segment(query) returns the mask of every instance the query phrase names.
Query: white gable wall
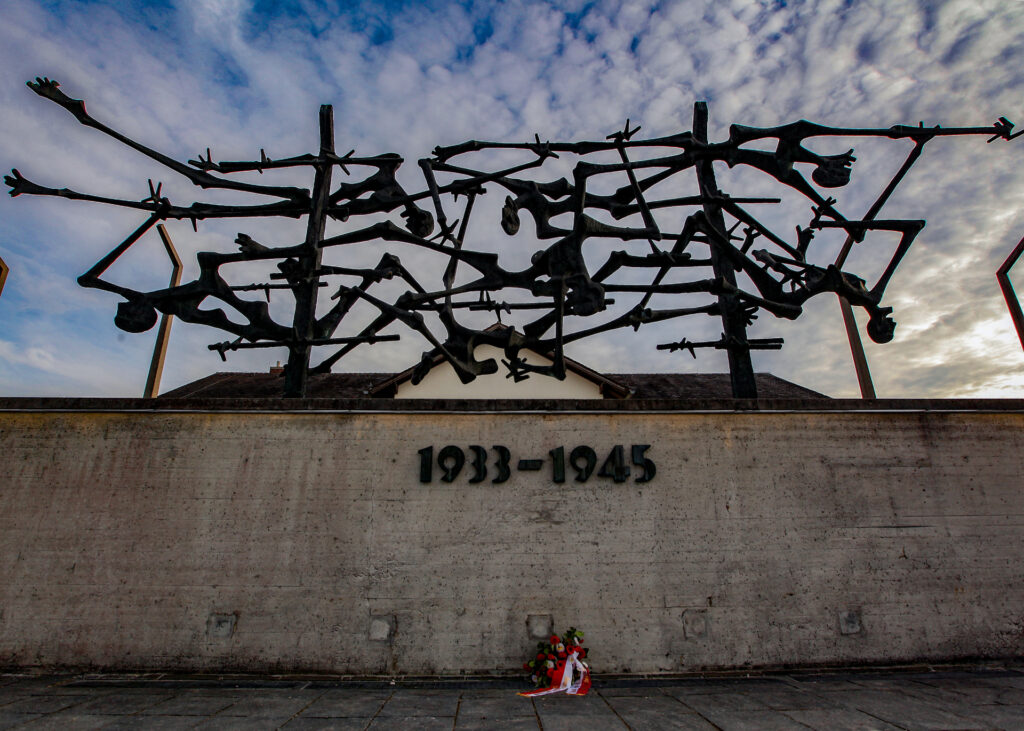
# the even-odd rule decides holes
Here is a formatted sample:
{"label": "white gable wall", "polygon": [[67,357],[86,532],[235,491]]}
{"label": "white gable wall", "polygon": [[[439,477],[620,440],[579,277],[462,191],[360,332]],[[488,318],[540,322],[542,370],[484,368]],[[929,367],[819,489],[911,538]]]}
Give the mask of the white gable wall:
{"label": "white gable wall", "polygon": [[[395,399],[404,399],[598,399],[602,398],[599,386],[575,373],[569,372],[563,381],[548,376],[533,374],[527,379],[518,383],[507,377],[509,371],[499,363],[505,356],[503,350],[489,345],[482,345],[477,347],[474,353],[478,361],[493,357],[499,364],[499,372],[489,375],[479,376],[469,384],[462,384],[450,363],[445,362],[433,368],[419,384],[413,385],[409,380],[398,385]],[[520,354],[530,365],[550,365],[552,361],[532,351],[522,350]]]}

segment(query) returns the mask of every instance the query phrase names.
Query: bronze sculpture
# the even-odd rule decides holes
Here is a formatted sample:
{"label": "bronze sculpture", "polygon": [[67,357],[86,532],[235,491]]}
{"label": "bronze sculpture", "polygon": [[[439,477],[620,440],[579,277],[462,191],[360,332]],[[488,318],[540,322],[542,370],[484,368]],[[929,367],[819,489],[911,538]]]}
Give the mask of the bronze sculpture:
{"label": "bronze sculpture", "polygon": [[[79,121],[144,154],[199,187],[265,196],[271,201],[244,206],[197,202],[189,206],[174,205],[151,180],[147,197],[137,202],[38,186],[15,170],[5,178],[12,194],[48,195],[133,208],[149,215],[139,227],[77,281],[122,296],[114,323],[128,332],[141,332],[154,326],[160,312],[230,332],[238,339],[209,346],[221,354],[243,348],[288,347],[284,395],[302,397],[309,374],[325,372],[357,346],[399,338],[380,331],[398,322],[421,334],[430,344],[413,381],[422,379],[440,353],[464,382],[499,369],[494,359],[476,361],[473,349],[484,343],[503,348],[508,376],[519,381],[534,372],[564,379],[563,345],[602,332],[700,314],[721,317],[723,333],[719,340],[664,342],[658,349],[689,351],[709,347],[728,351],[734,397],[756,398],[750,350],[781,348],[781,338],[747,338],[747,329],[760,309],[788,319],[797,318],[808,298],[829,291],[868,311],[868,335],[878,343],[892,340],[895,324],[881,300],[890,278],[925,223],[919,220],[887,220],[877,215],[930,139],[975,134],[1008,141],[1019,135],[1005,117],[988,127],[833,128],[802,121],[770,129],[732,125],[728,139],[714,144],[707,139],[707,106],[695,105],[693,130],[657,139],[639,140],[630,124],[601,141],[504,143],[471,141],[434,150],[432,157],[419,160],[426,187],[407,193],[395,176],[403,160],[395,154],[360,157],[335,151],[332,107],[320,107],[320,152],[288,158],[233,162],[215,162],[209,152],[184,164],[124,136],[86,113],[85,104],[64,94],[55,81],[41,78],[27,84],[33,91],[65,108]],[[198,252],[199,276],[190,282],[146,293],[104,280],[103,274],[117,258],[160,221],[269,217],[308,218],[303,242],[271,247],[239,232],[237,252]],[[818,188],[838,189],[850,181],[854,150],[837,155],[817,155],[805,143],[818,137],[902,138],[914,143],[907,159],[865,215],[847,218]],[[522,211],[530,213],[537,239],[552,243],[534,254],[528,267],[513,270],[500,265],[498,255],[466,246],[467,228],[476,198],[492,183],[507,192],[499,225],[509,237],[520,233]],[[754,169],[808,199],[812,216],[789,241],[753,216],[746,206],[779,202],[778,198],[732,197],[718,188],[715,163]],[[876,231],[894,232],[901,239],[883,274],[872,285],[841,268],[851,247]],[[386,248],[388,243],[430,251],[448,260],[440,287],[430,290]],[[315,177],[310,189],[233,181],[231,173],[310,167]],[[456,317],[460,311],[539,311],[521,330],[468,327]],[[373,267],[341,267],[323,263],[325,249],[379,241],[386,250]],[[847,238],[837,262],[818,267],[807,260],[817,232],[841,228]],[[220,268],[252,261],[278,262],[267,282],[230,286]],[[290,325],[272,320],[267,302],[239,296],[244,291],[290,290],[296,301]],[[541,182],[522,176],[562,153],[579,156],[571,176]],[[480,152],[500,150],[526,158],[496,172],[453,163]],[[697,175],[698,195],[649,198],[653,188],[690,169]],[[566,328],[566,318],[599,318],[618,294],[639,298],[626,313],[576,330]],[[360,300],[376,308],[377,317],[357,333],[335,338],[335,332]],[[614,251],[591,272],[583,252],[588,240],[618,239],[635,248]],[[326,237],[326,220],[351,221],[354,217],[392,215],[397,212],[403,224],[387,219]],[[708,298],[699,306],[651,308],[652,297],[698,294]],[[373,295],[374,284],[398,277],[409,289],[392,302]],[[689,211],[678,233],[664,230],[655,213],[661,209]],[[326,314],[316,317],[319,290],[333,277],[341,278]],[[552,355],[551,366],[529,365],[519,354],[524,347]],[[371,174],[355,182],[332,184],[335,167],[348,176],[352,169],[369,168]],[[597,193],[593,183],[607,175],[623,181],[612,193]],[[311,368],[312,348],[333,345],[341,347]],[[654,270],[644,283],[617,280],[615,274]],[[499,291],[516,291],[530,299],[504,303],[493,298]],[[223,309],[200,309],[211,298],[232,309],[243,321],[232,320]],[[665,280],[699,268],[711,269],[711,277]],[[460,265],[476,271],[469,282],[454,284]],[[445,208],[465,199],[460,217],[451,221]],[[615,154],[617,162],[592,163],[587,156]],[[443,334],[434,331],[423,313],[435,313]],[[666,155],[633,159],[649,149],[668,150]],[[599,221],[598,215],[616,222],[633,217],[640,226]],[[753,291],[738,286],[737,272],[753,284]]]}

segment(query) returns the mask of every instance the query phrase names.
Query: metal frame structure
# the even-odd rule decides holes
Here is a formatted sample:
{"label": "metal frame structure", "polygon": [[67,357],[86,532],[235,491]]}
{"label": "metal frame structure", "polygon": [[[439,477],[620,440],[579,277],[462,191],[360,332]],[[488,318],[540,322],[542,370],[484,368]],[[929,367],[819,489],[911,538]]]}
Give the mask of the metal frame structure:
{"label": "metal frame structure", "polygon": [[[91,116],[82,101],[66,96],[55,81],[39,77],[28,87],[70,112],[82,124],[114,138],[202,188],[252,194],[265,200],[251,205],[173,204],[151,180],[148,196],[138,202],[40,186],[13,170],[5,179],[12,195],[46,195],[133,208],[148,215],[144,222],[77,281],[122,296],[114,323],[128,332],[143,332],[156,324],[157,312],[225,330],[237,339],[209,346],[221,354],[244,348],[287,347],[284,396],[304,397],[309,374],[327,372],[355,347],[399,338],[383,331],[396,323],[420,334],[430,345],[413,380],[420,380],[442,355],[465,383],[500,368],[493,359],[475,360],[474,349],[484,343],[502,348],[508,377],[520,380],[534,373],[565,378],[564,346],[607,331],[698,315],[720,318],[723,332],[719,340],[668,342],[656,347],[669,351],[714,348],[728,352],[734,397],[757,397],[750,351],[781,348],[781,338],[748,338],[747,329],[760,311],[795,320],[807,299],[827,291],[869,313],[868,335],[877,342],[891,341],[896,324],[880,301],[895,270],[925,222],[879,218],[881,209],[929,141],[938,137],[972,135],[1008,140],[1019,135],[1005,117],[988,127],[833,128],[803,121],[767,129],[732,125],[728,140],[712,143],[707,136],[708,106],[695,104],[693,130],[655,139],[639,139],[629,123],[603,140],[576,142],[469,142],[435,149],[432,156],[418,161],[425,188],[409,193],[395,177],[403,158],[390,153],[363,157],[336,152],[332,107],[321,106],[319,152],[287,158],[216,162],[209,151],[184,164],[129,138]],[[160,221],[278,217],[307,218],[303,241],[272,247],[239,232],[237,253],[198,252],[199,277],[146,293],[102,278],[113,262]],[[827,137],[905,139],[914,145],[901,168],[865,215],[849,217],[817,189],[839,188],[849,183],[854,150],[836,155],[817,155],[808,143]],[[529,212],[537,240],[544,243],[525,268],[506,268],[495,254],[465,245],[475,199],[486,193],[485,184],[506,191],[500,226],[509,237],[519,234],[521,211]],[[788,238],[758,220],[747,208],[781,199],[734,197],[718,188],[715,166],[748,168],[805,197],[811,206],[810,219]],[[850,249],[878,231],[898,235],[900,240],[882,275],[872,284],[842,268]],[[427,287],[389,249],[430,251],[447,261],[440,288]],[[312,168],[314,181],[309,189],[242,182],[230,174],[295,167]],[[460,321],[459,311],[513,312],[537,312],[522,328],[475,328]],[[384,249],[377,266],[345,267],[324,263],[324,252],[363,243]],[[816,233],[839,228],[847,237],[837,261],[820,267],[809,260]],[[241,297],[245,291],[288,290],[294,298],[293,318],[287,325],[271,318],[267,302]],[[277,262],[266,282],[231,286],[220,269],[245,262]],[[357,332],[336,338],[335,333],[357,302],[376,308],[376,318]],[[562,155],[577,156],[570,178],[543,179],[545,163]],[[591,241],[620,240],[629,248],[612,252],[594,267],[587,264]],[[522,161],[497,170],[472,164],[479,153],[521,156]],[[407,291],[391,301],[373,293],[384,279],[403,280]],[[552,365],[529,365],[519,354],[525,348],[552,354]],[[688,172],[696,175],[697,195],[679,195],[678,175]],[[317,317],[319,292],[337,280],[329,310]],[[637,299],[621,316],[606,315],[616,296]],[[658,222],[663,210],[685,214],[678,229]],[[364,168],[370,173],[351,182],[333,183],[335,169],[346,175]],[[312,350],[326,346],[341,346],[311,368]],[[350,222],[344,233],[326,236],[327,220]],[[351,222],[398,213],[401,218],[362,225]],[[233,313],[200,307],[207,300],[218,301]],[[460,266],[473,271],[467,282],[455,284]],[[598,193],[607,180],[621,181],[613,193]],[[447,213],[464,198],[456,221]],[[710,276],[693,276],[694,269],[710,269]]]}

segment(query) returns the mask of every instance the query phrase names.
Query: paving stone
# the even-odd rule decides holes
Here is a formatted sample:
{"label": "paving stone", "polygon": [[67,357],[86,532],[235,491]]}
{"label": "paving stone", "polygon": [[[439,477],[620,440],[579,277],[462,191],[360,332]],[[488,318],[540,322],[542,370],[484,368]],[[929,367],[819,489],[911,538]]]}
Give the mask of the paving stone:
{"label": "paving stone", "polygon": [[54,714],[43,715],[21,728],[30,729],[44,729],[64,731],[89,731],[102,728],[116,721],[120,720],[120,716],[91,714],[81,714],[61,712]]}
{"label": "paving stone", "polygon": [[377,714],[390,696],[390,692],[385,694],[355,690],[350,691],[342,690],[329,690],[302,711],[302,717],[319,717],[328,718],[355,717],[370,718]]}
{"label": "paving stone", "polygon": [[4,710],[7,705],[16,701],[29,697],[32,694],[25,690],[21,690],[15,687],[4,686],[0,686],[0,711]]}
{"label": "paving stone", "polygon": [[[896,691],[919,699],[925,702],[929,702],[940,705],[944,703],[968,700],[969,695],[957,693],[949,688],[938,687],[922,682],[916,682],[912,684],[901,684],[888,687],[878,685],[876,689]],[[999,689],[989,687],[989,695],[994,695]],[[1014,689],[1004,688],[1002,690],[1010,691]]]}
{"label": "paving stone", "polygon": [[423,715],[413,716],[379,716],[373,720],[368,728],[377,731],[450,731],[453,726],[453,717],[447,716],[442,717]]}
{"label": "paving stone", "polygon": [[597,694],[592,693],[585,696],[571,696],[564,694],[555,694],[530,698],[538,712],[563,713],[581,715],[610,713],[611,709],[606,701]]}
{"label": "paving stone", "polygon": [[[409,692],[408,690],[389,688],[385,689],[367,688],[333,687],[323,691],[322,697],[327,699],[354,696],[369,698],[378,698],[383,701],[388,699],[396,692]],[[503,693],[506,691],[497,691],[483,690],[471,692],[490,693]],[[459,693],[458,689],[451,692]]]}
{"label": "paving stone", "polygon": [[767,710],[767,705],[751,695],[746,695],[739,692],[724,693],[678,696],[679,700],[694,710],[706,716],[710,713],[725,712]]}
{"label": "paving stone", "polygon": [[596,692],[602,697],[608,698],[619,697],[665,697],[664,689],[660,686],[644,686],[642,687],[605,687],[598,689],[592,689],[591,693]]}
{"label": "paving stone", "polygon": [[747,691],[762,691],[769,692],[777,690],[790,690],[794,687],[787,682],[777,681],[766,681],[762,679],[757,680],[709,681],[696,680],[670,684],[662,687],[662,692],[671,696],[682,698],[688,695],[705,695],[732,694]]}
{"label": "paving stone", "polygon": [[370,718],[342,717],[328,718],[300,716],[288,722],[282,727],[289,731],[357,731],[363,731],[370,722]]}
{"label": "paving stone", "polygon": [[135,716],[122,716],[118,721],[103,727],[103,731],[140,731],[144,730],[165,731],[176,731],[195,728],[204,719],[195,717],[181,716],[137,715]]}
{"label": "paving stone", "polygon": [[938,687],[932,686],[928,696],[944,703],[953,703],[966,702],[973,706],[993,705],[997,704],[1006,705],[1024,705],[1024,690],[1013,687],[984,684],[980,683],[972,684],[961,683],[948,685],[944,684]]}
{"label": "paving stone", "polygon": [[854,683],[866,688],[883,690],[896,691],[919,698],[926,701],[932,698],[943,695],[934,686],[929,684],[924,676],[873,677],[863,678],[858,677],[853,679]]}
{"label": "paving stone", "polygon": [[617,716],[603,699],[594,694],[583,697],[569,696],[558,694],[533,699],[536,710],[545,731],[557,731],[561,729],[576,729],[580,728],[597,729],[615,729],[620,730],[626,727],[623,721]]}
{"label": "paving stone", "polygon": [[29,728],[68,731],[75,729],[180,729],[197,727],[229,730],[365,728],[426,729],[537,729],[541,721],[545,731],[564,729],[699,729],[817,729],[821,731],[920,729],[1024,730],[1024,677],[1015,673],[972,672],[857,674],[723,680],[667,680],[656,685],[596,688],[587,698],[555,695],[532,699],[516,697],[514,688],[459,688],[457,684],[434,690],[397,687],[356,688],[318,680],[314,688],[268,687],[259,678],[242,683],[226,678],[222,687],[190,687],[188,678],[169,689],[130,678],[138,687],[118,687],[116,676],[106,685],[102,676],[85,682],[67,677],[1,678],[0,729]]}
{"label": "paving stone", "polygon": [[702,695],[734,692],[737,688],[736,683],[723,683],[715,681],[701,681],[685,681],[662,686],[661,690],[665,694],[677,697],[682,697],[686,695]]}
{"label": "paving stone", "polygon": [[844,708],[793,710],[783,712],[795,720],[811,728],[821,731],[900,731],[899,727],[890,724],[854,709]]}
{"label": "paving stone", "polygon": [[645,729],[679,729],[685,731],[712,731],[716,727],[674,698],[663,696],[659,697],[621,697],[607,699],[616,714],[632,729],[639,731]]}
{"label": "paving stone", "polygon": [[1024,728],[1024,706],[1018,705],[1007,706],[995,705],[977,707],[974,718],[988,724],[993,728],[997,728],[1006,731],[1019,731]]}
{"label": "paving stone", "polygon": [[457,720],[455,727],[456,731],[490,731],[495,729],[501,731],[539,731],[540,727],[535,716],[523,717],[501,719],[472,720],[468,721]]}
{"label": "paving stone", "polygon": [[915,684],[922,676],[918,674],[883,675],[875,674],[857,674],[849,676],[850,682],[861,687],[877,689],[891,689]]}
{"label": "paving stone", "polygon": [[712,718],[715,726],[722,731],[808,731],[808,727],[778,711],[768,710],[766,711],[725,711],[716,713]]}
{"label": "paving stone", "polygon": [[526,689],[519,687],[510,687],[508,688],[476,688],[466,689],[461,692],[461,698],[476,697],[515,698],[523,698],[516,693]]}
{"label": "paving stone", "polygon": [[524,717],[536,719],[536,715],[533,704],[530,699],[513,695],[502,697],[482,697],[464,694],[459,705],[458,718],[460,723],[467,722],[472,719],[480,720],[487,719],[497,720]]}
{"label": "paving stone", "polygon": [[289,718],[231,717],[220,715],[201,721],[195,728],[211,731],[274,731],[289,722]]}
{"label": "paving stone", "polygon": [[128,715],[138,713],[167,699],[171,694],[167,692],[154,692],[121,692],[102,695],[75,706],[74,711],[83,714],[110,715]]}
{"label": "paving stone", "polygon": [[89,696],[69,696],[41,695],[37,694],[21,698],[2,706],[2,710],[6,712],[25,713],[38,713],[42,714],[55,712],[89,701]]}
{"label": "paving stone", "polygon": [[177,694],[142,711],[142,715],[195,716],[210,716],[225,710],[235,703],[240,697],[234,693],[206,693],[195,691],[185,691]]}
{"label": "paving stone", "polygon": [[389,717],[414,717],[419,716],[446,717],[455,717],[458,705],[459,691],[422,691],[408,690],[396,692],[384,706],[379,715]]}
{"label": "paving stone", "polygon": [[838,707],[834,701],[821,694],[809,691],[780,688],[781,689],[745,691],[741,694],[754,699],[768,707],[777,710],[827,708],[834,708]]}
{"label": "paving stone", "polygon": [[40,717],[40,714],[12,713],[0,709],[0,730],[8,729],[20,726]]}
{"label": "paving stone", "polygon": [[1024,677],[1017,675],[1013,676],[995,677],[986,678],[985,681],[986,682],[1001,686],[1007,686],[1020,689],[1024,689]]}
{"label": "paving stone", "polygon": [[298,692],[277,692],[262,690],[255,690],[240,694],[236,702],[219,713],[218,717],[274,718],[282,719],[282,723],[297,714],[315,701],[322,695],[324,691]]}
{"label": "paving stone", "polygon": [[935,729],[950,731],[965,729],[973,731],[979,728],[978,724],[969,718],[975,714],[975,710],[968,709],[969,717],[961,716],[899,691],[875,690],[864,690],[835,693],[835,698],[838,702],[912,731],[931,731]]}
{"label": "paving stone", "polygon": [[[985,714],[985,709],[998,708],[1020,708],[1018,706],[976,705],[968,702],[959,702],[955,703],[947,703],[940,706],[936,705],[936,709],[961,719],[962,726],[957,726],[951,722],[946,725],[951,729],[965,727],[972,729],[989,728],[986,724],[979,721]],[[913,724],[909,724],[901,720],[897,725],[907,725],[912,728]],[[1021,731],[1023,726],[1014,731]]]}

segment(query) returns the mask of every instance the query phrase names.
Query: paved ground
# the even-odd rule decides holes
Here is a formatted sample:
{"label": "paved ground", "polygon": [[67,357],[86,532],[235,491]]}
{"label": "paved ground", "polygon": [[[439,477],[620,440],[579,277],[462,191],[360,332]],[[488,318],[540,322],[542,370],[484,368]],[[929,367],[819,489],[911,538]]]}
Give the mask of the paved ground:
{"label": "paved ground", "polygon": [[595,679],[595,689],[585,698],[558,696],[530,699],[518,697],[511,682],[409,682],[397,685],[318,679],[140,676],[61,676],[39,677],[0,675],[0,729],[247,729],[544,729],[649,729],[738,730],[815,729],[824,730],[1024,729],[1024,667],[920,672],[801,674],[770,675],[751,678],[672,679]]}

